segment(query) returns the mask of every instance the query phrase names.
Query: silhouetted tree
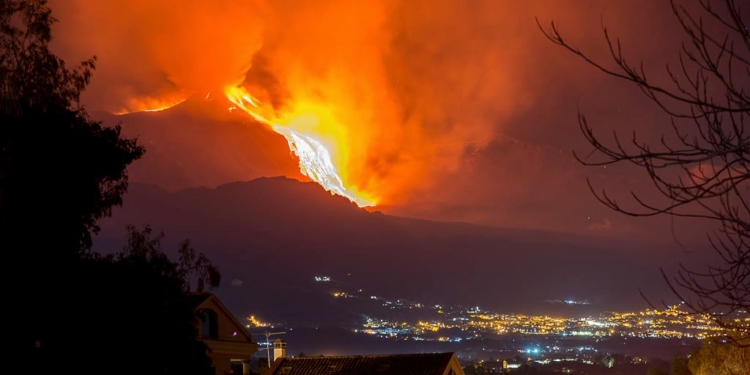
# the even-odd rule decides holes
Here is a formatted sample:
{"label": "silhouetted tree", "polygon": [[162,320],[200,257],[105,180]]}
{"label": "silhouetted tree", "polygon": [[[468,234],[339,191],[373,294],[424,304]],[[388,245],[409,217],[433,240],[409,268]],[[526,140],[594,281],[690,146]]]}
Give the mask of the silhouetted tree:
{"label": "silhouetted tree", "polygon": [[92,234],[98,231],[97,220],[110,214],[112,207],[121,204],[121,198],[127,187],[126,167],[141,156],[144,150],[134,140],[122,138],[119,127],[109,128],[91,120],[80,103],[80,94],[89,82],[95,61],[91,59],[70,70],[64,62],[50,51],[51,27],[55,21],[45,0],[7,0],[0,3],[0,92],[3,104],[0,108],[2,121],[0,171],[2,182],[0,226],[21,238],[32,232],[45,231],[44,241],[55,246],[27,246],[25,252],[36,252],[35,256],[73,255],[90,249]]}
{"label": "silhouetted tree", "polygon": [[679,65],[666,67],[667,81],[652,78],[641,63],[633,63],[625,57],[620,40],[611,36],[605,26],[604,33],[613,64],[596,61],[564,38],[555,22],[548,28],[538,25],[549,40],[566,49],[603,73],[634,84],[649,99],[671,117],[671,125],[658,142],[652,144],[634,134],[623,140],[616,131],[609,142],[596,134],[582,113],[578,117],[581,132],[595,150],[585,157],[575,156],[583,165],[598,166],[619,163],[629,163],[642,169],[650,178],[655,190],[665,199],[650,201],[633,192],[635,206],[622,205],[605,191],[597,192],[589,182],[592,192],[598,200],[613,210],[637,217],[662,215],[713,220],[721,228],[708,234],[709,241],[720,257],[722,264],[704,269],[693,269],[682,266],[675,277],[668,277],[662,269],[662,274],[674,293],[694,314],[712,313],[718,323],[741,334],[735,344],[750,345],[748,324],[734,320],[735,314],[750,311],[750,205],[748,193],[750,174],[750,132],[745,126],[750,116],[750,52],[749,9],[743,0],[696,0],[688,7],[672,0],[672,10],[687,39],[679,48]]}
{"label": "silhouetted tree", "polygon": [[646,375],[669,375],[668,371],[665,370],[659,367],[652,367],[648,369]]}
{"label": "silhouetted tree", "polygon": [[481,365],[468,365],[463,368],[465,374],[468,375],[486,375],[496,373],[490,369],[486,368],[480,364]]}
{"label": "silhouetted tree", "polygon": [[45,0],[5,0],[0,2],[0,246],[14,272],[13,287],[8,289],[10,300],[20,301],[11,313],[15,326],[24,327],[21,332],[14,330],[9,340],[33,351],[42,337],[49,337],[56,327],[68,323],[52,320],[51,315],[64,315],[68,308],[67,290],[58,289],[69,284],[83,255],[91,250],[91,237],[98,229],[97,220],[110,214],[112,207],[121,204],[121,198],[127,187],[126,167],[142,155],[143,150],[134,140],[122,138],[119,128],[107,128],[91,120],[79,102],[80,93],[88,84],[95,61],[89,60],[72,69],[50,51],[51,27],[55,21]]}
{"label": "silhouetted tree", "polygon": [[477,375],[478,373],[477,368],[472,364],[471,364],[464,367],[463,368],[464,373],[467,375]]}
{"label": "silhouetted tree", "polygon": [[688,362],[689,358],[684,355],[677,355],[672,358],[670,369],[670,375],[692,375],[690,370],[688,366]]}
{"label": "silhouetted tree", "polygon": [[268,359],[268,357],[258,357],[257,362],[258,374],[263,375],[269,370]]}
{"label": "silhouetted tree", "polygon": [[[182,254],[179,261],[173,262],[161,249],[162,233],[155,237],[151,228],[147,226],[141,230],[129,225],[126,245],[121,253],[104,256],[93,253],[74,264],[71,275],[63,285],[49,286],[57,292],[65,294],[67,303],[63,311],[53,314],[57,325],[49,328],[38,341],[44,351],[37,351],[34,364],[43,369],[55,368],[72,370],[80,374],[179,374],[212,375],[211,362],[206,353],[207,347],[197,339],[198,323],[194,302],[189,292],[191,280],[200,280],[199,284],[209,288],[217,287],[220,277],[216,268],[206,260],[197,263],[194,259],[206,259],[184,243],[178,249]],[[187,251],[193,256],[184,256]]]}
{"label": "silhouetted tree", "polygon": [[178,264],[169,261],[167,256],[161,249],[161,242],[164,237],[163,231],[155,236],[151,227],[147,225],[141,230],[130,224],[126,228],[127,234],[127,243],[123,251],[114,257],[114,261],[125,262],[133,259],[156,265],[162,265],[168,267],[159,269],[163,276],[169,279],[178,280],[182,282],[181,286],[184,292],[202,292],[207,288],[215,288],[219,286],[221,279],[220,272],[202,252],[197,254],[187,238],[179,243],[177,251],[179,256]]}
{"label": "silhouetted tree", "polygon": [[96,221],[111,214],[112,208],[120,204],[127,187],[127,167],[145,152],[134,139],[123,138],[119,127],[109,128],[91,120],[79,100],[81,92],[89,83],[95,60],[91,59],[72,69],[50,51],[51,27],[55,21],[45,0],[5,0],[0,2],[0,246],[10,258],[10,266],[16,274],[9,292],[13,306],[9,311],[13,334],[6,341],[21,345],[23,357],[16,359],[32,367],[20,371],[35,373],[69,371],[81,374],[212,374],[212,367],[204,344],[197,340],[197,317],[189,292],[218,286],[220,273],[203,254],[197,254],[188,241],[180,243],[178,262],[171,261],[160,249],[162,234],[154,237],[150,226],[140,230],[128,226],[127,246],[118,254],[103,256],[91,251],[92,237],[99,229]]}
{"label": "silhouetted tree", "polygon": [[11,319],[24,330],[9,340],[26,348],[34,348],[39,338],[49,336],[56,326],[68,324],[50,318],[68,307],[68,289],[58,289],[69,284],[83,255],[91,250],[91,236],[98,231],[97,220],[110,214],[112,207],[121,204],[121,198],[127,187],[126,167],[144,153],[135,140],[122,138],[119,127],[108,128],[90,119],[79,101],[80,93],[88,84],[94,64],[93,58],[72,69],[49,50],[51,27],[55,21],[45,0],[0,0],[0,246],[16,276],[9,291],[10,301],[24,301],[13,309]]}
{"label": "silhouetted tree", "polygon": [[750,374],[750,347],[744,347],[733,345],[720,344],[712,340],[707,340],[702,348],[692,355],[688,362],[688,366],[692,375],[727,375]]}
{"label": "silhouetted tree", "polygon": [[[530,375],[546,375],[547,371],[545,371],[543,367],[534,365],[529,363],[524,363],[515,369],[510,371],[511,374]],[[553,370],[548,372],[553,373]]]}
{"label": "silhouetted tree", "polygon": [[525,364],[521,364],[513,373],[517,374],[526,375],[530,374],[532,373],[532,369],[528,364],[524,363]]}

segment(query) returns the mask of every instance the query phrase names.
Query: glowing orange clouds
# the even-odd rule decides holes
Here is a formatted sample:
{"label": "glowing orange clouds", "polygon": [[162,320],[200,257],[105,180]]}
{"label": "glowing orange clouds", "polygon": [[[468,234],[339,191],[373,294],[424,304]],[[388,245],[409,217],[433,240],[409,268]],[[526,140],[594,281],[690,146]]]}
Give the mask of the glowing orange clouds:
{"label": "glowing orange clouds", "polygon": [[158,107],[177,102],[191,93],[205,93],[229,83],[238,83],[242,81],[254,55],[262,44],[263,18],[262,4],[247,0],[214,0],[210,1],[182,0],[52,0],[50,4],[56,17],[60,20],[53,46],[62,50],[68,59],[80,60],[96,54],[98,68],[93,78],[91,89],[84,94],[84,101],[114,112],[143,111],[145,104],[154,103]]}
{"label": "glowing orange clouds", "polygon": [[[164,108],[184,99],[185,95],[224,92],[232,102],[286,138],[291,149],[300,159],[302,172],[334,193],[343,195],[360,205],[396,203],[433,188],[434,177],[457,169],[463,153],[485,147],[511,115],[528,108],[533,99],[522,78],[529,69],[521,59],[530,54],[526,44],[536,26],[527,8],[496,0],[458,1],[319,1],[279,0],[265,2],[245,0],[53,0],[53,10],[62,23],[56,46],[73,60],[98,55],[99,67],[83,100],[91,106],[122,112]],[[529,30],[528,34],[517,33],[521,24]]]}

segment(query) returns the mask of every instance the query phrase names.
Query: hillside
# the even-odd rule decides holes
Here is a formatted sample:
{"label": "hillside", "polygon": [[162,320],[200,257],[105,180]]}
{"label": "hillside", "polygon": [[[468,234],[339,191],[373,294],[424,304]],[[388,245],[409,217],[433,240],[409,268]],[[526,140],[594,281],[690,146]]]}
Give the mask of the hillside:
{"label": "hillside", "polygon": [[[343,198],[331,195],[316,184],[278,177],[226,184],[213,189],[195,188],[172,192],[150,185],[132,184],[123,206],[111,218],[104,221],[102,234],[97,238],[97,249],[104,251],[120,248],[126,224],[149,224],[167,234],[165,247],[171,251],[178,240],[187,238],[221,267],[225,282],[218,292],[238,315],[253,313],[281,317],[285,320],[313,324],[331,323],[358,317],[321,300],[322,294],[311,283],[314,275],[329,275],[351,286],[375,293],[433,303],[477,304],[501,311],[538,311],[544,299],[575,298],[592,300],[598,310],[644,305],[637,290],[640,286],[656,292],[664,288],[654,265],[646,266],[633,251],[632,244],[586,244],[583,238],[560,234],[512,230],[457,223],[444,223],[402,218],[362,210]],[[302,316],[299,312],[300,303],[318,306]]]}
{"label": "hillside", "polygon": [[138,138],[147,150],[145,156],[128,169],[132,181],[150,183],[173,190],[197,186],[215,186],[240,179],[248,180],[266,176],[284,175],[302,179],[296,160],[291,154],[284,138],[241,113],[228,111],[230,104],[225,98],[207,98],[193,97],[178,105],[162,111],[132,113],[119,116],[104,112],[94,112],[91,116],[107,125],[121,124],[125,136]]}

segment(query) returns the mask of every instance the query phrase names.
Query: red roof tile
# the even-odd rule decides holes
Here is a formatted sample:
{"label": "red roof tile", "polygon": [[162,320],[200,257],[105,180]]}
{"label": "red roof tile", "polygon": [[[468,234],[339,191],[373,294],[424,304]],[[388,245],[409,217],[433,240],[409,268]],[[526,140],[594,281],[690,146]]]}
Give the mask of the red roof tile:
{"label": "red roof tile", "polygon": [[274,362],[271,369],[270,375],[443,375],[455,353],[447,353],[411,354],[346,356],[313,357],[281,358]]}

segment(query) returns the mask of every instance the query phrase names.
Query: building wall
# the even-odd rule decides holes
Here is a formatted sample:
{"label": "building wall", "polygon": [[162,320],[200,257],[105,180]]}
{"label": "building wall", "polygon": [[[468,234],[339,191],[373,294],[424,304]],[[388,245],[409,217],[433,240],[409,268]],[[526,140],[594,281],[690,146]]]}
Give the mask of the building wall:
{"label": "building wall", "polygon": [[[210,356],[212,361],[214,365],[216,375],[220,375],[233,374],[232,369],[232,361],[239,359],[234,356],[229,354],[221,353],[215,353]],[[249,359],[244,365],[244,368],[249,368]],[[240,373],[247,374],[244,371]]]}
{"label": "building wall", "polygon": [[[244,372],[247,373],[248,369],[249,359],[257,350],[257,344],[253,342],[243,326],[237,324],[233,317],[218,303],[214,299],[209,299],[199,306],[198,310],[209,309],[213,310],[216,314],[217,322],[217,338],[204,337],[198,336],[209,348],[209,355],[214,365],[216,375],[224,375],[232,373],[232,361],[242,360],[247,361]],[[199,334],[201,333],[199,325]]]}
{"label": "building wall", "polygon": [[246,328],[240,326],[239,328],[235,323],[233,318],[218,304],[212,299],[210,299],[200,305],[199,309],[210,309],[216,312],[218,320],[218,339],[223,340],[243,342],[249,342],[248,337],[241,332]]}
{"label": "building wall", "polygon": [[465,375],[465,374],[461,365],[458,360],[458,359],[454,354],[445,370],[443,375]]}

